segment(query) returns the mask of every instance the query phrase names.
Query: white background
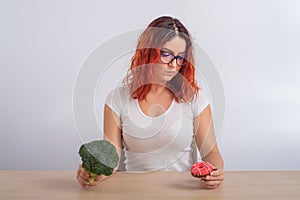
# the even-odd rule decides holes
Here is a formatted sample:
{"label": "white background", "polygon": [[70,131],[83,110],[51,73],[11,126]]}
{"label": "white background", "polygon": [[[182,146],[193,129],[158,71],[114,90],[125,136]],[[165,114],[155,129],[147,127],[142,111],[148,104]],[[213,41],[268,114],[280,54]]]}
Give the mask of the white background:
{"label": "white background", "polygon": [[[0,152],[0,170],[75,170],[80,162],[77,152],[81,144],[73,117],[72,102],[73,87],[82,64],[92,51],[103,42],[117,34],[139,28],[144,28],[154,19],[162,15],[171,15],[181,20],[190,31],[196,42],[202,46],[214,63],[222,79],[226,97],[226,115],[223,131],[218,140],[220,149],[225,161],[225,170],[285,170],[300,169],[300,122],[300,82],[299,78],[300,68],[300,2],[295,0],[268,0],[186,1],[169,0],[133,1],[71,1],[48,0],[4,1],[0,2],[0,123],[1,127]],[[114,84],[101,85],[106,91]]]}

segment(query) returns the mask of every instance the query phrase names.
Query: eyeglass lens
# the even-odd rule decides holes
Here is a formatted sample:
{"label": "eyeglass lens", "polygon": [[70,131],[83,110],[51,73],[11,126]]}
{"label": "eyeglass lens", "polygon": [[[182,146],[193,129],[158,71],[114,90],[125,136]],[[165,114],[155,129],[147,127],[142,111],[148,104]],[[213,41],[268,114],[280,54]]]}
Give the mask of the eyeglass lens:
{"label": "eyeglass lens", "polygon": [[161,51],[161,56],[160,54],[161,62],[162,62],[166,64],[167,64],[171,63],[175,58],[176,60],[177,65],[181,66],[185,64],[185,62],[186,62],[184,57],[182,56],[178,56],[180,55],[175,56],[173,53],[164,51]]}

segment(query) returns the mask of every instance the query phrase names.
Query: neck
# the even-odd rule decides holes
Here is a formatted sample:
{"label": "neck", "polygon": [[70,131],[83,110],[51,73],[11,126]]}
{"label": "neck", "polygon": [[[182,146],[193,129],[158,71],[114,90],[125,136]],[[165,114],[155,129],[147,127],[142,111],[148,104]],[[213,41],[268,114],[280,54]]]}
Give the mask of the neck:
{"label": "neck", "polygon": [[166,87],[164,85],[158,84],[152,84],[152,86],[150,92],[154,94],[160,94],[168,91]]}

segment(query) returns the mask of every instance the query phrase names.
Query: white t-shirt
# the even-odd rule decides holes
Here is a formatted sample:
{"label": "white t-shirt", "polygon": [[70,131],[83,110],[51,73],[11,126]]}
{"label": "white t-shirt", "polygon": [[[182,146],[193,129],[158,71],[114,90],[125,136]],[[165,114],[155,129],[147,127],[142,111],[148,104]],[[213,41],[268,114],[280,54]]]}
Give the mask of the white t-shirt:
{"label": "white t-shirt", "polygon": [[138,100],[131,98],[129,88],[125,87],[119,87],[112,90],[107,97],[106,104],[108,106],[120,117],[124,148],[125,162],[125,169],[128,171],[153,171],[157,170],[164,171],[188,171],[193,163],[196,162],[196,157],[193,126],[193,119],[199,115],[206,107],[209,103],[204,93],[200,90],[199,94],[191,103],[178,103],[174,99],[168,109],[162,115],[155,117],[149,117],[143,113],[139,106]]}

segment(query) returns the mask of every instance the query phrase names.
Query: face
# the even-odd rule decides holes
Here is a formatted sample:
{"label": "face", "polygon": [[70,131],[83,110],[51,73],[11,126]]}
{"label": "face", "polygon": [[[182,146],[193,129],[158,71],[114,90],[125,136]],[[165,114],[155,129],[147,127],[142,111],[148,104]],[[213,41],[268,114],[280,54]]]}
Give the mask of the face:
{"label": "face", "polygon": [[[177,74],[181,67],[180,64],[182,64],[182,58],[184,58],[185,57],[186,43],[184,39],[177,36],[164,44],[162,48],[161,58],[164,62],[165,63],[161,62],[155,65],[154,70],[155,77],[157,82],[164,85],[169,81]],[[172,60],[169,64],[166,63],[171,60]]]}

